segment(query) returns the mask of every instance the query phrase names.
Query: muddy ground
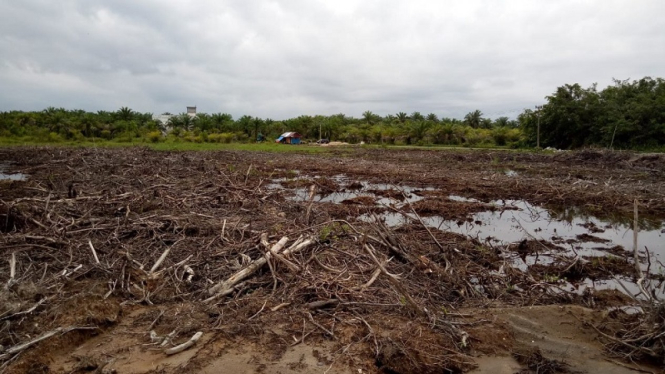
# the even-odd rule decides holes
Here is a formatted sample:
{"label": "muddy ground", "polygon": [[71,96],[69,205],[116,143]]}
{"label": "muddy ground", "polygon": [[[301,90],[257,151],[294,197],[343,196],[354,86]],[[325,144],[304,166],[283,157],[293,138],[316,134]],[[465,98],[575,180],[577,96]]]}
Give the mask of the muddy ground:
{"label": "muddy ground", "polygon": [[[397,150],[334,148],[323,154],[236,152],[160,152],[144,149],[0,148],[0,364],[0,372],[109,373],[213,373],[230,371],[240,373],[452,373],[661,372],[664,366],[665,312],[662,305],[665,246],[665,155],[590,151],[551,154],[503,151],[439,150]],[[637,202],[639,230],[637,267],[633,250],[634,209]],[[190,347],[173,354],[173,349],[196,335],[199,339]]]}

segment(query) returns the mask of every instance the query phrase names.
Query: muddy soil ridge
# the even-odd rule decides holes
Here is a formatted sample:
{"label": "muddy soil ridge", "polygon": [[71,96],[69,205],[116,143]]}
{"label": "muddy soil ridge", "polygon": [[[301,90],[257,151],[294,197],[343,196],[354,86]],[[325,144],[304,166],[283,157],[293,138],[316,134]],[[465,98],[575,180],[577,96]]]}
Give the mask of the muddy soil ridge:
{"label": "muddy soil ridge", "polygon": [[[663,368],[665,317],[662,310],[665,201],[665,159],[662,155],[591,151],[552,154],[502,151],[447,151],[334,148],[322,155],[239,152],[158,152],[142,148],[105,149],[40,147],[0,149],[1,175],[22,177],[0,178],[0,371],[11,373],[35,372],[78,373],[217,372],[223,368],[240,372],[363,373],[516,372],[622,372],[635,369],[654,373]],[[638,227],[638,253],[631,248],[633,228]],[[635,202],[640,213],[633,223]]]}

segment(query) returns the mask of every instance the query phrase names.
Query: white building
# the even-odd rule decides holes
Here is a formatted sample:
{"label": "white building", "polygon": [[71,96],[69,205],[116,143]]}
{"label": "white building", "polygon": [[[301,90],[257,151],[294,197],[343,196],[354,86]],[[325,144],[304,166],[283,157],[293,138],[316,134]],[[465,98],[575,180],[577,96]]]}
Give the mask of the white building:
{"label": "white building", "polygon": [[195,106],[187,106],[187,115],[189,115],[191,117],[195,117],[196,115],[197,107]]}

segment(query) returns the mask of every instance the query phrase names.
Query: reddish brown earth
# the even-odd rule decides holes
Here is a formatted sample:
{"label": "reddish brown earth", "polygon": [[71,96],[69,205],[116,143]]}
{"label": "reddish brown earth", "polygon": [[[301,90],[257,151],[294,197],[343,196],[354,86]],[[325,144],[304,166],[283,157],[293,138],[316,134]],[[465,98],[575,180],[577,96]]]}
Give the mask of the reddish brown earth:
{"label": "reddish brown earth", "polygon": [[[635,370],[658,373],[664,363],[642,349],[631,363],[617,341],[633,341],[626,332],[642,332],[639,317],[612,308],[638,304],[625,291],[592,289],[577,293],[572,289],[585,279],[636,281],[631,248],[618,247],[604,255],[574,256],[566,243],[530,238],[510,244],[495,244],[423,225],[420,220],[431,216],[474,225],[474,213],[518,208],[495,205],[500,199],[521,200],[546,208],[576,207],[593,216],[631,219],[636,199],[641,215],[660,223],[665,217],[665,155],[588,151],[552,154],[503,151],[439,150],[377,150],[357,148],[331,148],[324,154],[274,154],[246,152],[160,152],[144,149],[0,148],[1,172],[27,174],[27,180],[0,180],[0,346],[0,372],[109,373],[213,373],[230,371],[240,373],[319,373],[562,372],[617,373]],[[273,258],[221,296],[210,292],[211,287],[266,256],[262,235],[271,247],[285,236],[288,248],[298,239],[311,240],[301,251],[280,259]],[[414,217],[403,225],[385,225],[368,218],[389,213]],[[197,332],[204,333],[194,346],[172,356],[164,351],[189,339]],[[575,238],[576,243],[596,243],[604,229],[588,224],[589,235]],[[663,350],[662,342],[650,340],[643,346],[656,353]],[[646,281],[660,288],[662,279],[654,272]],[[52,335],[24,349],[20,346],[53,331]],[[527,259],[546,255],[554,261],[529,263]],[[151,270],[165,252],[163,263]]]}

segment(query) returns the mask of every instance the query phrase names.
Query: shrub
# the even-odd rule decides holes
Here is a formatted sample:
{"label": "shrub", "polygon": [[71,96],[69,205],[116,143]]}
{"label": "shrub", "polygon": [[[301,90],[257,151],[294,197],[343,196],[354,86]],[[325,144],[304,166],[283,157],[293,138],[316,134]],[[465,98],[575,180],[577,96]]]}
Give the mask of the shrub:
{"label": "shrub", "polygon": [[62,142],[63,140],[62,136],[59,134],[54,132],[50,132],[47,138],[48,142]]}
{"label": "shrub", "polygon": [[159,131],[154,131],[147,134],[147,139],[152,142],[155,143],[156,143],[162,140],[162,133]]}
{"label": "shrub", "polygon": [[221,143],[223,138],[222,134],[215,133],[208,135],[207,141],[213,143]]}

